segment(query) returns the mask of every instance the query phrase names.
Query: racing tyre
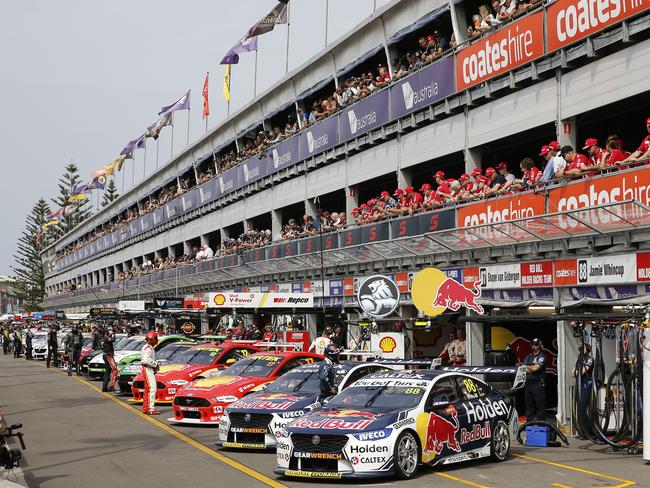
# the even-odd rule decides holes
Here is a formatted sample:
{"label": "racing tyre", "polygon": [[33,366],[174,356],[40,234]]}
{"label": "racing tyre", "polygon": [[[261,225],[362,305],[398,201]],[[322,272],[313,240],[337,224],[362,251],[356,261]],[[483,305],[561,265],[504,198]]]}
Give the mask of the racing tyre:
{"label": "racing tyre", "polygon": [[505,460],[507,457],[510,449],[511,439],[510,432],[508,426],[505,422],[500,420],[496,424],[493,431],[491,441],[491,458],[496,461],[500,462]]}
{"label": "racing tyre", "polygon": [[416,438],[412,432],[406,431],[399,436],[395,444],[393,457],[394,465],[394,474],[397,479],[409,479],[413,477],[417,470],[421,457],[419,444]]}

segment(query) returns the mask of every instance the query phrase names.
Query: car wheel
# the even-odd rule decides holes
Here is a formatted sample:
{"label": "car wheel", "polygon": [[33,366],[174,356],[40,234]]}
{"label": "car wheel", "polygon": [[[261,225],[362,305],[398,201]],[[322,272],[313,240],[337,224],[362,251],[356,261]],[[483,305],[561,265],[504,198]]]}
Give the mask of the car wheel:
{"label": "car wheel", "polygon": [[507,458],[510,448],[511,441],[510,434],[507,424],[500,419],[496,424],[492,434],[491,443],[491,458],[496,461],[500,462],[505,460]]}
{"label": "car wheel", "polygon": [[395,445],[393,458],[394,464],[394,474],[397,479],[409,479],[416,473],[420,460],[420,448],[417,440],[412,432],[406,431],[401,434],[398,438]]}

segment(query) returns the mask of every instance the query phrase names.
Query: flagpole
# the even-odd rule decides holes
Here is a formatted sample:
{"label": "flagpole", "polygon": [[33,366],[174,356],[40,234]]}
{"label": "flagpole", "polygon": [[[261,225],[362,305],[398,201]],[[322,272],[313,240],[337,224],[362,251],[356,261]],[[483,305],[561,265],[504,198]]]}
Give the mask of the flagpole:
{"label": "flagpole", "polygon": [[287,6],[287,32],[286,53],[286,58],[285,75],[288,74],[289,64],[289,59],[290,37],[290,3],[288,3]]}
{"label": "flagpole", "polygon": [[328,43],[328,33],[329,13],[329,0],[326,0],[326,6],[325,25],[325,47],[327,47]]}
{"label": "flagpole", "polygon": [[156,169],[158,168],[159,160],[159,136],[156,140],[157,147],[156,148]]}
{"label": "flagpole", "polygon": [[232,81],[233,73],[232,66],[228,65],[230,66],[229,79],[229,85],[228,89],[230,97],[228,98],[231,98],[227,100],[227,117],[229,117],[230,113],[230,109],[232,94],[232,89],[231,91],[232,85]]}
{"label": "flagpole", "polygon": [[122,165],[122,173],[123,177],[122,180],[122,194],[126,193],[125,192],[125,180],[126,166],[125,168],[126,161],[124,161]]}
{"label": "flagpole", "polygon": [[255,60],[254,79],[254,98],[256,97],[257,87],[257,81],[258,65],[259,39],[258,42],[258,49],[254,52],[256,52],[255,56]]}
{"label": "flagpole", "polygon": [[188,108],[187,127],[187,138],[186,145],[189,145],[190,135],[190,117],[191,111],[190,100],[190,96],[191,92],[192,91],[188,92]]}
{"label": "flagpole", "polygon": [[171,132],[171,136],[170,155],[170,160],[172,156],[173,158],[173,154],[174,134],[174,114],[172,111],[171,116],[171,128],[172,128]]}
{"label": "flagpole", "polygon": [[132,184],[131,188],[135,187],[134,186],[135,178],[135,155],[133,151],[132,156],[132,173],[131,184]]}
{"label": "flagpole", "polygon": [[146,144],[145,142],[144,153],[143,170],[143,180],[146,176],[146,161],[147,153],[146,148]]}

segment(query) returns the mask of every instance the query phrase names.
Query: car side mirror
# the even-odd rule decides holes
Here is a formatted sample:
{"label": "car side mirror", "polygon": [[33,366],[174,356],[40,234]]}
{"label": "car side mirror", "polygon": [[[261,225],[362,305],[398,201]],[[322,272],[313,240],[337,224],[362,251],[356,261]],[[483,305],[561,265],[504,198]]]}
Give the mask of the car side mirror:
{"label": "car side mirror", "polygon": [[237,362],[236,359],[231,359],[233,358],[226,360],[225,364],[228,366],[229,366],[236,363]]}

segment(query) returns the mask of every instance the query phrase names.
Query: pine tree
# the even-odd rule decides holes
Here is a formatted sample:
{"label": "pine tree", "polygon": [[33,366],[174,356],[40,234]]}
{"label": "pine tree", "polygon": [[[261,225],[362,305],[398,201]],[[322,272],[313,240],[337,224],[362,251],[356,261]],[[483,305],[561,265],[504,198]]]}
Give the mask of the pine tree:
{"label": "pine tree", "polygon": [[49,244],[48,233],[43,231],[42,227],[49,219],[50,207],[42,197],[34,206],[31,212],[26,219],[26,227],[18,239],[17,251],[14,255],[15,265],[11,267],[14,272],[16,281],[14,288],[14,293],[17,298],[23,300],[26,311],[41,310],[40,304],[44,296],[45,290],[45,280],[43,266],[39,252]]}
{"label": "pine tree", "polygon": [[70,207],[60,219],[60,224],[54,229],[53,233],[58,237],[67,233],[73,229],[91,215],[91,210],[88,199],[80,202],[68,203],[68,198],[72,193],[75,187],[81,184],[82,182],[78,169],[75,164],[71,163],[65,167],[65,172],[59,180],[58,186],[59,188],[59,196],[51,201],[59,208],[64,207]]}
{"label": "pine tree", "polygon": [[114,179],[110,179],[106,187],[101,203],[101,208],[105,207],[115,200],[119,197],[118,190],[116,185]]}

